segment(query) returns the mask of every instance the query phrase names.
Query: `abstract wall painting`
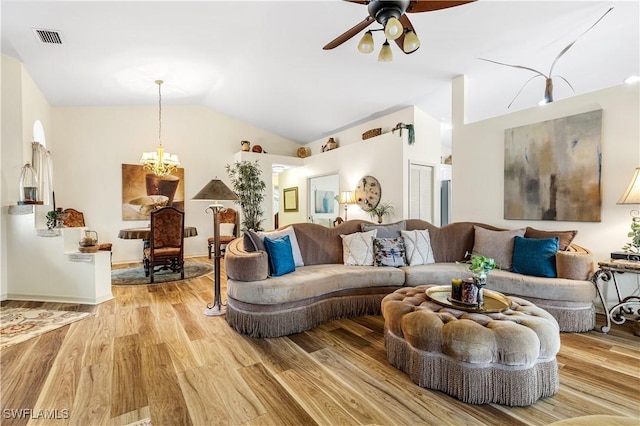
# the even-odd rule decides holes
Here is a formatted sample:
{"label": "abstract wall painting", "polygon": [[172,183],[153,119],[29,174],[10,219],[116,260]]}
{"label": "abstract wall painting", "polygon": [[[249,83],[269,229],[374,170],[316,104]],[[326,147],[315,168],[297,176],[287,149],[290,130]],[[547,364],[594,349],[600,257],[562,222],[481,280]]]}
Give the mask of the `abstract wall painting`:
{"label": "abstract wall painting", "polygon": [[513,128],[505,130],[504,185],[504,219],[597,222],[601,221],[601,143],[602,109],[580,114]]}

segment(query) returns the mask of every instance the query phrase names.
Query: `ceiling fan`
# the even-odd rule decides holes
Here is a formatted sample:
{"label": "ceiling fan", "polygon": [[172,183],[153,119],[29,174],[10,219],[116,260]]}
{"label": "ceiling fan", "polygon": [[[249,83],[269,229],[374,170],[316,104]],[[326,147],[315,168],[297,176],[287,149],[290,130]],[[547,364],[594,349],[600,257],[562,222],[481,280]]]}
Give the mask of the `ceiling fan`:
{"label": "ceiling fan", "polygon": [[323,47],[324,50],[330,50],[344,43],[376,21],[384,27],[367,31],[358,44],[358,50],[363,53],[371,53],[374,47],[372,31],[384,31],[386,39],[380,52],[378,60],[384,62],[392,61],[392,52],[388,40],[394,40],[404,53],[409,54],[415,52],[420,46],[420,42],[406,13],[429,12],[470,3],[477,0],[458,1],[420,0],[343,0],[367,6],[369,15],[362,21]]}

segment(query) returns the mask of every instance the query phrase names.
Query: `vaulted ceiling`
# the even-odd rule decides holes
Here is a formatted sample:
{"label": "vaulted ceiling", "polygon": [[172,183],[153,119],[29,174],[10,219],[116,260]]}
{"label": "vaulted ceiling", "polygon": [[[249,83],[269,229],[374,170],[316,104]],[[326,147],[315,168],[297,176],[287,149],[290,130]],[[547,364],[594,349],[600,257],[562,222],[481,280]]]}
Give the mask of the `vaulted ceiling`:
{"label": "vaulted ceiling", "polygon": [[[52,106],[82,106],[157,105],[156,79],[163,79],[163,104],[201,104],[304,144],[331,134],[331,132],[411,104],[439,119],[449,122],[451,79],[464,73],[468,80],[468,119],[472,121],[536,106],[544,91],[544,78],[531,80],[508,110],[509,104],[533,72],[482,62],[480,58],[527,66],[547,74],[556,55],[597,21],[611,6],[615,8],[598,25],[582,37],[557,63],[554,72],[567,79],[579,94],[621,84],[626,77],[640,74],[640,13],[638,1],[482,1],[434,12],[409,14],[422,45],[417,52],[406,56],[393,44],[393,62],[383,63],[376,61],[383,35],[375,31],[376,50],[367,56],[356,49],[360,34],[331,51],[321,47],[368,16],[365,5],[336,0],[256,1],[112,1],[2,0],[2,52],[20,60]],[[34,34],[34,28],[60,31],[62,45],[41,44]],[[573,96],[573,92],[563,80],[555,78],[555,100]]]}

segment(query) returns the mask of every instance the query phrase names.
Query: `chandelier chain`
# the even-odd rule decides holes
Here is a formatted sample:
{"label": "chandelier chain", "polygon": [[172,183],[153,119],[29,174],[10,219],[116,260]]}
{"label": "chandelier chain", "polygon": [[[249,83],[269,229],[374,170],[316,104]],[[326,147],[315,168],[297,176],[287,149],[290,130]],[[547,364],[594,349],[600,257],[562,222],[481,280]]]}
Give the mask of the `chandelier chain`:
{"label": "chandelier chain", "polygon": [[161,120],[162,116],[162,103],[161,86],[163,82],[162,80],[156,80],[155,83],[158,84],[159,102],[159,110],[158,108],[159,114],[159,133],[158,131],[159,144],[162,145],[161,133],[162,129],[162,124]]}

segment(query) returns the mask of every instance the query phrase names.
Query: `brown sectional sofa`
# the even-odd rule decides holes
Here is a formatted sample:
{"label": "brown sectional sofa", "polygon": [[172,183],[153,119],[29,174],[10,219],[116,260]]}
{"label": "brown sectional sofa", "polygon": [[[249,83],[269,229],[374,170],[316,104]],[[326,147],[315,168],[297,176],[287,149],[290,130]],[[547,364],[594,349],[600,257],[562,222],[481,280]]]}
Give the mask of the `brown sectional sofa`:
{"label": "brown sectional sofa", "polygon": [[[268,255],[262,251],[249,252],[244,249],[242,238],[236,239],[227,247],[225,258],[227,281],[227,321],[238,332],[256,337],[274,337],[301,332],[328,321],[342,317],[379,314],[382,297],[401,287],[428,284],[449,285],[452,279],[467,276],[466,265],[456,263],[465,259],[465,254],[473,249],[474,241],[474,225],[491,230],[500,230],[495,227],[481,223],[461,222],[439,227],[418,219],[407,219],[406,230],[428,229],[436,263],[396,268],[369,266],[347,266],[343,264],[342,234],[360,233],[362,220],[349,220],[332,229],[309,223],[292,224],[305,265],[297,268],[294,272],[278,277],[268,277]],[[583,332],[595,327],[595,313],[593,303],[597,293],[590,279],[593,272],[593,261],[588,251],[572,244],[568,251],[558,252],[556,259],[559,276],[565,278],[541,278],[500,270],[490,271],[487,288],[527,299],[550,313],[558,322],[561,331]]]}

